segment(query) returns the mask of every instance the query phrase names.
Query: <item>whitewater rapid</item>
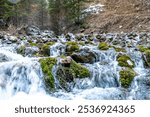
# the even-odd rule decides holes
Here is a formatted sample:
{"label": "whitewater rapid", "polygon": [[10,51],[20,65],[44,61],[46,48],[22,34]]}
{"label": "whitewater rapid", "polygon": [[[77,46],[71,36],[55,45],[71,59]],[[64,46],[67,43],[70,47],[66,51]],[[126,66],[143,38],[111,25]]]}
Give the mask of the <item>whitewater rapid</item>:
{"label": "whitewater rapid", "polygon": [[[11,99],[16,98],[16,99],[25,97],[28,98],[32,97],[36,98],[37,95],[44,98],[44,97],[54,99],[73,100],[78,99],[101,100],[124,100],[128,99],[132,100],[137,99],[150,99],[150,91],[149,86],[145,85],[147,81],[150,81],[149,74],[150,74],[149,69],[144,68],[141,52],[137,51],[133,48],[126,48],[128,54],[135,63],[135,67],[134,69],[137,74],[132,83],[129,89],[125,89],[121,87],[119,79],[119,72],[121,68],[118,64],[116,57],[119,54],[112,48],[105,51],[98,50],[96,45],[91,45],[81,46],[81,48],[89,48],[89,50],[94,52],[97,56],[97,61],[92,64],[87,63],[83,65],[88,68],[91,73],[90,78],[80,79],[75,79],[75,84],[71,92],[67,92],[63,90],[59,89],[55,92],[49,94],[45,91],[43,81],[43,75],[40,63],[38,62],[39,58],[37,57],[25,57],[19,54],[15,50],[15,45],[8,46],[6,45],[0,45],[0,54],[2,59],[0,63],[0,99]],[[61,55],[65,52],[66,46],[60,41],[51,46],[50,49],[51,57],[56,57]],[[53,76],[56,73],[57,67],[53,67]],[[59,82],[54,82],[57,83]]]}

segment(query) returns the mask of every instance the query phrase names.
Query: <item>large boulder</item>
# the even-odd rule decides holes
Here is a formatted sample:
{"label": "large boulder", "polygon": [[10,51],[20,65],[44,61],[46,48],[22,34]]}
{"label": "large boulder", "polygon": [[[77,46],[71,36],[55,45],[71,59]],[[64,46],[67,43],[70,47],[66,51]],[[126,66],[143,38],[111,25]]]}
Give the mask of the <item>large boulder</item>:
{"label": "large boulder", "polygon": [[61,87],[62,88],[66,90],[66,91],[70,91],[71,90],[70,86],[71,88],[70,83],[71,83],[73,87],[74,79],[77,78],[83,78],[90,77],[90,71],[86,68],[80,64],[76,63],[74,60],[73,61],[71,57],[67,57],[65,58],[61,58],[59,61],[58,67],[56,73],[56,77],[58,80]]}
{"label": "large boulder", "polygon": [[91,64],[95,62],[96,62],[97,58],[97,57],[96,53],[92,51],[88,48],[84,48],[80,50],[81,51],[77,53],[73,53],[71,56],[73,60],[79,63],[91,63]]}

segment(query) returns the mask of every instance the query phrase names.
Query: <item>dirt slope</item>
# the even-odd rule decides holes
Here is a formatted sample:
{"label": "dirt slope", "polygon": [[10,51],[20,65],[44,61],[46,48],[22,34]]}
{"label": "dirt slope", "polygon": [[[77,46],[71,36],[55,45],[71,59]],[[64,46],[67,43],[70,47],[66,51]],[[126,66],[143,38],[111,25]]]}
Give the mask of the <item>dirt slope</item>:
{"label": "dirt slope", "polygon": [[90,0],[92,1],[88,4],[96,4],[100,3],[105,5],[104,7],[104,11],[99,14],[97,14],[90,16],[86,19],[86,28],[84,31],[85,33],[96,32],[128,32],[135,31],[137,32],[150,31],[150,0]]}

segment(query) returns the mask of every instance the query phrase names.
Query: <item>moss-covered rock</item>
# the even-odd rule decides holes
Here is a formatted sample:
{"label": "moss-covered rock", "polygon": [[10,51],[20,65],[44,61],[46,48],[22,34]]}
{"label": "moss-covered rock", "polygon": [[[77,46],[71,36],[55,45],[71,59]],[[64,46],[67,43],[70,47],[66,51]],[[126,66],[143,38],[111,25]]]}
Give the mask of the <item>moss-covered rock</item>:
{"label": "moss-covered rock", "polygon": [[143,55],[145,63],[146,64],[144,65],[149,67],[150,65],[150,49],[145,51],[144,50],[144,55]]}
{"label": "moss-covered rock", "polygon": [[95,52],[90,50],[89,48],[84,48],[79,51],[81,52],[75,53],[74,53],[71,55],[72,59],[78,63],[93,63],[97,61],[97,56]]}
{"label": "moss-covered rock", "polygon": [[114,48],[116,52],[125,52],[127,51],[123,48],[113,46],[113,48]]}
{"label": "moss-covered rock", "polygon": [[143,58],[145,67],[150,67],[150,47],[145,47],[141,45],[139,47],[138,45],[139,51],[141,51],[143,54]]}
{"label": "moss-covered rock", "polygon": [[120,78],[121,86],[125,88],[128,88],[136,75],[136,73],[133,69],[127,68],[124,70],[122,70],[118,73],[120,74]]}
{"label": "moss-covered rock", "polygon": [[77,42],[69,41],[68,43],[67,41],[67,45],[66,52],[67,52],[71,54],[72,52],[76,52],[79,51],[80,48]]}
{"label": "moss-covered rock", "polygon": [[117,57],[118,65],[122,67],[126,67],[133,68],[135,67],[135,64],[134,63],[128,55],[118,55]]}
{"label": "moss-covered rock", "polygon": [[143,52],[147,50],[147,48],[141,45],[138,46],[139,51]]}
{"label": "moss-covered rock", "polygon": [[81,78],[90,77],[90,71],[86,68],[80,64],[75,62],[75,61],[72,60],[71,65],[70,67],[75,75],[76,78]]}
{"label": "moss-covered rock", "polygon": [[81,41],[78,43],[82,46],[85,46],[85,42]]}
{"label": "moss-covered rock", "polygon": [[30,46],[37,46],[37,43],[32,42],[31,44],[30,42]]}
{"label": "moss-covered rock", "polygon": [[41,49],[42,54],[45,56],[50,56],[50,46],[46,44],[44,44]]}
{"label": "moss-covered rock", "polygon": [[105,42],[101,42],[100,44],[99,42],[98,48],[101,50],[107,50],[111,47]]}
{"label": "moss-covered rock", "polygon": [[67,57],[60,60],[60,66],[63,66],[65,68],[69,68],[72,72],[72,74],[74,74],[76,78],[81,78],[90,77],[90,72],[87,68],[80,64],[75,62],[71,57]]}
{"label": "moss-covered rock", "polygon": [[24,56],[25,54],[26,47],[24,46],[19,46],[21,47],[17,48],[17,53],[18,53]]}
{"label": "moss-covered rock", "polygon": [[43,54],[45,56],[50,56],[50,45],[51,47],[54,43],[55,45],[55,42],[48,42],[44,44],[43,44],[41,48],[41,54]]}
{"label": "moss-covered rock", "polygon": [[75,61],[70,58],[72,57],[68,57],[61,59],[56,73],[56,76],[60,84],[61,88],[65,89],[66,91],[70,91],[70,85],[68,84],[73,83],[74,83],[74,79],[77,78],[83,78],[90,77],[90,71],[86,68],[80,64],[76,63]]}
{"label": "moss-covered rock", "polygon": [[70,67],[65,67],[59,66],[56,73],[56,76],[59,82],[60,86],[60,88],[62,88],[67,91],[70,91],[71,89],[69,85],[69,83],[73,83],[73,82],[75,78],[75,73],[74,75],[72,69],[68,68]]}
{"label": "moss-covered rock", "polygon": [[33,43],[33,41],[32,40],[28,40],[29,43]]}
{"label": "moss-covered rock", "polygon": [[56,64],[57,60],[54,58],[43,58],[39,60],[39,61],[41,65],[42,70],[44,74],[44,79],[45,85],[47,90],[53,91],[55,89],[54,78],[53,74],[52,73],[52,69],[55,64]]}

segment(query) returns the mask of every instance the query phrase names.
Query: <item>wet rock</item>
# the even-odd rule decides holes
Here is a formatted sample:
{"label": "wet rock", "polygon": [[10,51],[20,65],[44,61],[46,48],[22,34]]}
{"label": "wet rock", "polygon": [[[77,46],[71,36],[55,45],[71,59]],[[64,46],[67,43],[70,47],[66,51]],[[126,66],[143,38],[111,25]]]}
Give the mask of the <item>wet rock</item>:
{"label": "wet rock", "polygon": [[97,57],[96,53],[92,51],[88,48],[84,48],[79,51],[81,52],[75,53],[74,53],[71,55],[72,59],[79,63],[91,63],[91,64],[97,61]]}
{"label": "wet rock", "polygon": [[97,40],[99,40],[99,42],[105,42],[106,41],[106,37],[103,35],[99,34],[97,35],[96,36]]}
{"label": "wet rock", "polygon": [[65,36],[66,40],[69,41],[75,40],[75,35],[71,33],[67,33]]}
{"label": "wet rock", "polygon": [[55,35],[53,31],[45,30],[42,32],[41,31],[41,36],[44,37],[50,38],[55,37]]}
{"label": "wet rock", "polygon": [[120,43],[120,41],[118,40],[113,40],[112,43],[114,45],[119,45]]}
{"label": "wet rock", "polygon": [[137,47],[140,52],[142,52],[142,55],[145,67],[149,67],[150,65],[150,47],[146,47],[141,45]]}
{"label": "wet rock", "polygon": [[121,86],[125,88],[130,88],[128,87],[132,84],[131,83],[136,75],[136,73],[133,69],[127,68],[123,70],[122,69],[119,73],[120,77]]}
{"label": "wet rock", "polygon": [[88,69],[81,65],[77,63],[73,60],[72,59],[71,57],[68,57],[60,59],[58,66],[57,72],[56,73],[56,77],[58,80],[62,88],[66,90],[66,91],[70,91],[71,90],[69,85],[70,83],[74,83],[74,79],[77,78],[86,78],[90,76],[90,73]]}
{"label": "wet rock", "polygon": [[67,42],[66,46],[67,44],[66,48],[66,52],[69,54],[73,54],[71,53],[79,51],[80,48],[77,42],[72,41],[68,41],[70,42]]}
{"label": "wet rock", "polygon": [[[90,74],[89,70],[82,65],[78,63],[76,63],[73,59],[72,61],[71,57],[68,57],[62,60],[65,62],[61,62],[64,63],[62,64],[67,63],[67,68],[68,67],[71,69],[73,74],[74,74],[76,78],[83,78],[91,76],[90,75]],[[60,66],[62,66],[61,63],[60,63],[59,62]],[[68,65],[69,63],[71,65],[68,66]]]}
{"label": "wet rock", "polygon": [[42,70],[44,74],[44,78],[45,86],[47,91],[50,92],[55,90],[55,82],[54,77],[52,71],[52,70],[54,66],[57,62],[58,61],[54,58],[43,58],[39,60],[39,61],[41,65]]}
{"label": "wet rock", "polygon": [[150,50],[146,50],[143,54],[144,62],[145,62],[145,66],[146,66],[150,67]]}
{"label": "wet rock", "polygon": [[132,32],[127,35],[128,39],[132,40],[133,39],[134,40],[138,35],[135,33]]}
{"label": "wet rock", "polygon": [[31,36],[40,35],[40,29],[37,27],[33,25],[29,26],[25,29],[27,35],[33,35]]}
{"label": "wet rock", "polygon": [[50,45],[51,47],[54,43],[55,45],[55,42],[48,42],[44,44],[41,46],[41,48],[40,53],[45,56],[50,56]]}
{"label": "wet rock", "polygon": [[122,67],[125,67],[134,68],[135,66],[134,60],[133,62],[130,57],[128,55],[120,54],[117,56],[118,65]]}
{"label": "wet rock", "polygon": [[26,47],[23,45],[22,46],[18,46],[17,49],[17,53],[18,53],[24,56],[25,54]]}
{"label": "wet rock", "polygon": [[59,64],[60,64],[65,67],[70,67],[71,61],[72,63],[72,58],[68,56],[69,57],[67,57],[63,59],[64,58],[60,59]]}
{"label": "wet rock", "polygon": [[82,41],[82,38],[85,36],[82,34],[77,34],[76,37],[77,41]]}
{"label": "wet rock", "polygon": [[13,43],[17,42],[18,38],[14,36],[9,36],[8,40],[12,42]]}
{"label": "wet rock", "polygon": [[100,42],[98,46],[99,49],[102,50],[108,50],[110,47],[108,43],[104,42]]}
{"label": "wet rock", "polygon": [[9,61],[9,59],[5,54],[1,53],[0,54],[0,62],[4,62]]}

